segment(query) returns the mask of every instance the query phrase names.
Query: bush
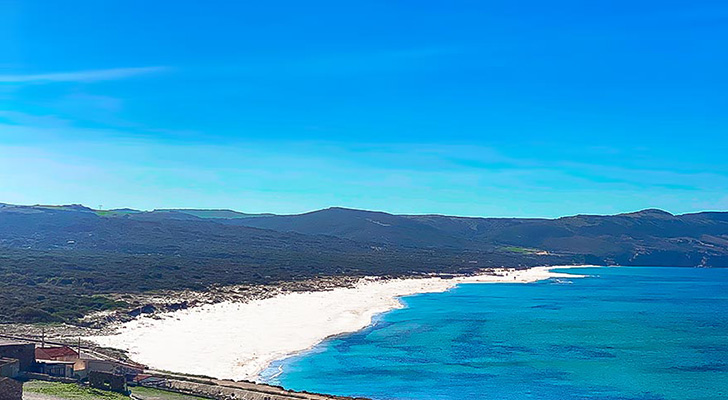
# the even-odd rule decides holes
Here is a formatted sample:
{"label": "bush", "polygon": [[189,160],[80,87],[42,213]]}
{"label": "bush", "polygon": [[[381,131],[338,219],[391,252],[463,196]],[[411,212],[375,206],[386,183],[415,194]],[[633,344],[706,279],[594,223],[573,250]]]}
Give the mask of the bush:
{"label": "bush", "polygon": [[61,322],[62,319],[48,312],[43,310],[30,307],[25,307],[18,310],[15,315],[17,320],[21,322],[35,322],[44,323]]}

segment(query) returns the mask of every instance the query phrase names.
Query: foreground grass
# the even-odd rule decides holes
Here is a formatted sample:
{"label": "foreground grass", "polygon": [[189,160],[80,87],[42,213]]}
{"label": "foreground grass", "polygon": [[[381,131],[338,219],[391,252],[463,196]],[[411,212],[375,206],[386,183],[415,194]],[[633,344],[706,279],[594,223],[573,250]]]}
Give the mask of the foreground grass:
{"label": "foreground grass", "polygon": [[144,387],[132,387],[131,390],[134,395],[144,400],[209,400],[200,397],[182,394]]}
{"label": "foreground grass", "polygon": [[23,385],[24,392],[31,393],[36,393],[55,397],[59,399],[70,400],[129,400],[129,397],[117,393],[82,387],[76,384],[69,384],[53,382],[35,381],[29,381]]}
{"label": "foreground grass", "polygon": [[[129,400],[129,397],[117,393],[88,388],[73,384],[39,381],[29,381],[24,384],[24,392],[29,393],[35,393],[63,400]],[[204,398],[156,389],[144,387],[130,387],[132,394],[144,400],[209,400]]]}

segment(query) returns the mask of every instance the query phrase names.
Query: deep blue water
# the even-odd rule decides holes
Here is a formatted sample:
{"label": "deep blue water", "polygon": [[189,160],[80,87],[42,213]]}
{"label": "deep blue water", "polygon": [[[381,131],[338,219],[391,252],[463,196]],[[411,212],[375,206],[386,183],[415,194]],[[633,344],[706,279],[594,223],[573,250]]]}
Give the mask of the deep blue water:
{"label": "deep blue water", "polygon": [[383,314],[374,325],[363,331],[326,341],[312,351],[280,362],[283,373],[269,381],[293,389],[381,399],[518,399],[674,400],[728,399],[728,269],[623,267],[571,269],[564,272],[592,275],[586,279],[549,280],[531,284],[466,284],[444,293],[416,295],[403,299],[408,307]]}

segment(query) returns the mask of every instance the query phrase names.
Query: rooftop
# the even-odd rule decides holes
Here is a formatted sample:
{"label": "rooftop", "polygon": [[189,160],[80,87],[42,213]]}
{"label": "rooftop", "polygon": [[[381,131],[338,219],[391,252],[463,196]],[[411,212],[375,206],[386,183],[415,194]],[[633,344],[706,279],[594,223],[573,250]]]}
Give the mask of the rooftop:
{"label": "rooftop", "polygon": [[79,354],[74,350],[66,346],[60,347],[52,347],[36,348],[36,358],[54,358],[68,356],[74,357],[78,357]]}
{"label": "rooftop", "polygon": [[6,339],[0,338],[0,346],[15,345],[24,345],[31,344],[31,342],[25,342],[13,339]]}

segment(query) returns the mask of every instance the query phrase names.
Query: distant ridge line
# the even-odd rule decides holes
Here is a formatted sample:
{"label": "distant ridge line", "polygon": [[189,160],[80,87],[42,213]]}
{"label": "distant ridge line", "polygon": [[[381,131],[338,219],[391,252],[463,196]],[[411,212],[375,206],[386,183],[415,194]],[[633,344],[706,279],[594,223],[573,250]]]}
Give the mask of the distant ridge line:
{"label": "distant ridge line", "polygon": [[709,213],[728,213],[728,210],[704,210],[675,214],[659,208],[647,208],[634,211],[621,212],[608,214],[598,213],[580,213],[554,217],[528,217],[506,216],[467,216],[436,213],[396,213],[380,210],[375,210],[338,206],[334,206],[297,213],[248,213],[228,208],[199,208],[195,207],[185,208],[157,208],[150,210],[140,210],[127,207],[108,209],[96,209],[77,203],[62,205],[39,204],[29,205],[19,205],[8,203],[0,203],[0,207],[16,207],[87,210],[96,212],[101,211],[113,211],[143,213],[166,212],[180,212],[184,213],[201,212],[217,212],[251,216],[298,216],[327,211],[343,211],[377,213],[408,217],[424,217],[428,216],[435,217],[463,218],[478,219],[508,219],[531,220],[556,220],[564,218],[593,216],[597,217],[620,216],[632,216],[652,214],[678,217],[682,216]]}

